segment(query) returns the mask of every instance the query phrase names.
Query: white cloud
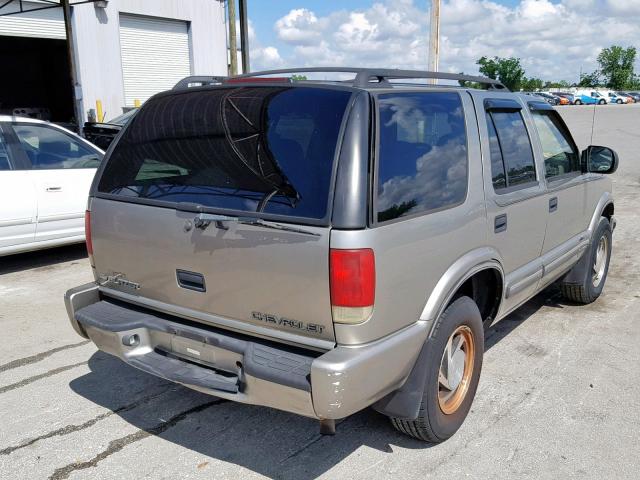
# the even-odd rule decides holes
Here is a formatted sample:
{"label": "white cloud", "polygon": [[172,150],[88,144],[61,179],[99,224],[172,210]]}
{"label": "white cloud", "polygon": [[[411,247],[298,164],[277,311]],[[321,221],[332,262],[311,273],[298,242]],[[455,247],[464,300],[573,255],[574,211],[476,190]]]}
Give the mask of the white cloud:
{"label": "white cloud", "polygon": [[320,34],[319,30],[324,22],[319,22],[315,14],[309,10],[303,8],[291,10],[288,14],[276,21],[275,27],[278,37],[285,42],[300,45],[310,45],[316,43]]}
{"label": "white cloud", "polygon": [[[276,46],[263,46],[257,37],[253,22],[249,19],[248,26],[248,35],[250,50],[250,64],[253,70],[260,69],[271,69],[280,68],[285,65],[285,62]],[[241,45],[240,30],[239,21],[236,22],[237,42],[238,49]],[[241,64],[240,50],[238,53],[238,66],[242,65]]]}
{"label": "white cloud", "polygon": [[272,69],[282,67],[285,63],[276,47],[270,46],[262,47],[252,48],[250,51],[250,60],[252,65],[255,64],[260,66],[264,65],[268,68]]}
{"label": "white cloud", "polygon": [[[640,0],[522,0],[515,7],[508,7],[490,0],[443,0],[441,19],[441,48],[440,69],[444,71],[477,73],[476,60],[482,56],[513,56],[521,58],[528,75],[549,79],[577,80],[580,71],[588,72],[596,68],[596,56],[600,49],[615,44],[640,47]],[[269,47],[258,46],[252,60],[256,67],[267,68],[285,66],[371,66],[426,69],[427,61],[429,13],[424,0],[376,0],[369,8],[354,10],[342,9],[321,17],[308,8],[293,9],[275,23],[274,27],[277,37],[283,44]]]}

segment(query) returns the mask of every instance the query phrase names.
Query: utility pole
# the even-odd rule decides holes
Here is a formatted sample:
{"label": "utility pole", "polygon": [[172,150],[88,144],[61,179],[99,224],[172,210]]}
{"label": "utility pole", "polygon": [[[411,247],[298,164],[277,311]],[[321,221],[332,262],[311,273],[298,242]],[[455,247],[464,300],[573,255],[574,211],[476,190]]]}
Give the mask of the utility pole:
{"label": "utility pole", "polygon": [[229,41],[230,69],[229,75],[237,75],[238,72],[237,67],[237,47],[236,24],[236,11],[235,0],[228,0],[228,6],[229,32]]}
{"label": "utility pole", "polygon": [[69,0],[61,0],[63,11],[67,43],[67,48],[70,76],[73,90],[72,92],[74,103],[74,109],[75,117],[79,134],[82,135],[83,123],[82,90],[78,80],[77,70],[75,58],[75,53],[76,51],[71,18],[71,10]]}
{"label": "utility pole", "polygon": [[247,0],[239,0],[240,31],[241,41],[241,49],[242,65],[243,73],[249,73],[250,69],[249,54],[248,25],[247,10]]}
{"label": "utility pole", "polygon": [[[439,36],[440,28],[440,0],[431,0],[430,33],[428,63],[428,70],[434,72],[438,72],[439,60],[439,42],[440,34]],[[437,80],[431,78],[429,83],[436,84]]]}

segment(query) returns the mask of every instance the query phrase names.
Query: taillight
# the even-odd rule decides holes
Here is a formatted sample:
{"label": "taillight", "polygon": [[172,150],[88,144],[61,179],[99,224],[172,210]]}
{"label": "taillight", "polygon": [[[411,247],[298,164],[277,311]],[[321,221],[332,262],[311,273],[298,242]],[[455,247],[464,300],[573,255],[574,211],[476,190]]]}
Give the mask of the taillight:
{"label": "taillight", "polygon": [[372,314],[375,298],[375,257],[372,249],[330,249],[330,290],[333,318],[335,322],[353,324],[365,322]]}
{"label": "taillight", "polygon": [[88,209],[85,213],[85,227],[86,245],[87,251],[90,256],[93,255],[93,248],[91,234],[91,213]]}

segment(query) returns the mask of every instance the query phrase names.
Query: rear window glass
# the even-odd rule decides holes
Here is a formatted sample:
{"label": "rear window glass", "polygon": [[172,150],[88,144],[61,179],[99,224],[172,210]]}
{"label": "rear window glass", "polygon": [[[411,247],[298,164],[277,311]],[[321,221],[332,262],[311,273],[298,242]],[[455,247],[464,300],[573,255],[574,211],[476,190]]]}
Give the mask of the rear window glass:
{"label": "rear window glass", "polygon": [[377,221],[383,222],[406,216],[453,206],[462,203],[466,197],[468,169],[467,152],[467,141],[462,103],[458,93],[433,93],[410,93],[384,94],[379,96],[379,123],[380,127],[377,205]]}
{"label": "rear window glass", "polygon": [[319,219],[326,217],[335,152],[342,120],[351,92],[338,90],[298,87],[246,87],[189,92],[159,97],[149,101],[137,114],[114,150],[99,182],[98,192],[168,202],[188,202],[206,207]]}

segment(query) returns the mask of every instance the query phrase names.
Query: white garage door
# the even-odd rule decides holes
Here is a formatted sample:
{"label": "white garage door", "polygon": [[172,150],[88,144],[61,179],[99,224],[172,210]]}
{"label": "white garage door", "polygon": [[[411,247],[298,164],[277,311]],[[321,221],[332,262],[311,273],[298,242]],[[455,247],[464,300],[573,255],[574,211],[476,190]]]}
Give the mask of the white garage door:
{"label": "white garage door", "polygon": [[187,22],[171,20],[125,15],[120,14],[120,41],[126,106],[133,106],[136,99],[143,102],[154,94],[171,88],[181,79],[191,74],[191,68],[188,26]]}
{"label": "white garage door", "polygon": [[[32,12],[0,17],[0,35],[41,38],[66,39],[62,8],[53,8]],[[25,2],[23,4],[24,11],[35,8],[42,8],[43,4],[39,3]],[[9,12],[10,7],[6,6],[3,12]],[[4,1],[0,1],[0,5],[4,4]],[[17,6],[18,2],[14,2]]]}

